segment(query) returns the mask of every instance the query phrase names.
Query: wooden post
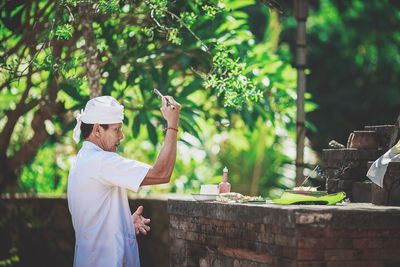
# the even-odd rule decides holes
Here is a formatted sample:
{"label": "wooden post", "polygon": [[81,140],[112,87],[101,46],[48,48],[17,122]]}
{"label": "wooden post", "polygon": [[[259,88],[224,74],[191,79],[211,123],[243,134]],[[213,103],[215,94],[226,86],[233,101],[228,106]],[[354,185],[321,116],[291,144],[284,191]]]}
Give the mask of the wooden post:
{"label": "wooden post", "polygon": [[305,74],[306,62],[306,22],[308,14],[308,0],[294,0],[294,15],[297,20],[296,43],[296,54],[295,65],[298,71],[297,80],[297,107],[296,130],[296,185],[300,185],[304,179],[303,171],[304,169],[304,145],[306,129],[305,124],[304,97],[306,89],[306,78]]}

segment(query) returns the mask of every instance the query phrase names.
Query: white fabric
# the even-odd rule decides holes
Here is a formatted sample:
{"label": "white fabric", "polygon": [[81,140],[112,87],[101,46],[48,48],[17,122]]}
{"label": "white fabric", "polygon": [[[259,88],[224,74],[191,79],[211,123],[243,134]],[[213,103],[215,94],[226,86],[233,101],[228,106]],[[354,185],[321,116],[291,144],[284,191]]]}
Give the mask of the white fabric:
{"label": "white fabric", "polygon": [[139,267],[140,264],[135,232],[129,207],[126,189],[137,191],[148,171],[150,166],[134,160],[128,160],[115,153],[105,151],[96,145],[88,141],[84,141],[81,149],[78,153],[69,174],[68,181],[68,204],[75,233],[76,241],[74,267]]}
{"label": "white fabric", "polygon": [[92,99],[88,101],[85,107],[85,111],[82,110],[76,114],[77,123],[74,129],[73,134],[73,138],[77,144],[80,138],[80,127],[82,122],[89,124],[96,124],[94,123],[103,124],[107,124],[120,123],[123,121],[124,113],[124,108],[117,100],[110,96],[101,96]]}
{"label": "white fabric", "polygon": [[385,174],[387,170],[387,168],[390,162],[400,162],[400,140],[398,143],[384,154],[373,163],[367,173],[367,177],[378,186],[383,187],[383,182]]}

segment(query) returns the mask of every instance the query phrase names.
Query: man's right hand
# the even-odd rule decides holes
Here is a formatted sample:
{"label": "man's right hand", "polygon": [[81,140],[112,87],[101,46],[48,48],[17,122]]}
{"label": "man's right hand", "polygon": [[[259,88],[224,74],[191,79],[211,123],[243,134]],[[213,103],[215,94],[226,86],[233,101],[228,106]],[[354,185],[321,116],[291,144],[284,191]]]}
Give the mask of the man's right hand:
{"label": "man's right hand", "polygon": [[161,111],[163,116],[167,122],[167,129],[163,146],[155,163],[149,170],[142,182],[141,185],[150,185],[168,183],[170,180],[171,176],[175,163],[176,159],[177,141],[177,135],[179,120],[180,104],[175,101],[172,96],[164,96],[162,99],[162,104]]}
{"label": "man's right hand", "polygon": [[175,101],[173,97],[169,96],[164,96],[162,99],[162,104],[161,111],[163,116],[166,120],[168,125],[167,127],[172,127],[177,129],[179,124],[179,122],[180,104]]}

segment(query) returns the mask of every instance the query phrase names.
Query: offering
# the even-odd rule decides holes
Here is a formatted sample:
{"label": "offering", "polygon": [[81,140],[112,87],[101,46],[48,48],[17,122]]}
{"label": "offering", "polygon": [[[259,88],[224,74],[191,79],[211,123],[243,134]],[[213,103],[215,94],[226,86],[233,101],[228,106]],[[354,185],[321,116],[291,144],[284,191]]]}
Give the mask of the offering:
{"label": "offering", "polygon": [[195,200],[200,201],[212,201],[216,200],[217,195],[201,194],[192,194],[192,196]]}
{"label": "offering", "polygon": [[285,190],[285,192],[296,194],[301,194],[314,196],[318,196],[327,195],[327,192],[325,191],[317,191],[318,187],[304,186],[300,186],[298,187],[294,187],[293,190]]}
{"label": "offering", "polygon": [[249,203],[254,202],[263,203],[267,202],[260,196],[246,196],[239,193],[233,192],[229,192],[231,193],[223,193],[218,195],[216,199],[216,200],[220,202],[231,203]]}
{"label": "offering", "polygon": [[228,181],[228,168],[225,166],[223,170],[223,179],[221,183],[219,185],[219,193],[229,193],[231,189],[231,186],[229,182]]}
{"label": "offering", "polygon": [[210,184],[204,184],[206,185],[201,185],[200,190],[200,194],[192,194],[193,198],[198,201],[212,201],[216,200],[216,198],[219,192],[219,188],[218,185]]}
{"label": "offering", "polygon": [[297,187],[295,187],[291,190],[286,190],[284,191],[293,194],[299,194],[313,196],[323,196],[328,194],[327,191],[318,191],[319,186],[307,186],[306,184],[309,179],[312,175],[312,174],[316,174],[321,175],[322,178],[324,172],[318,164],[310,173],[305,179],[301,185]]}

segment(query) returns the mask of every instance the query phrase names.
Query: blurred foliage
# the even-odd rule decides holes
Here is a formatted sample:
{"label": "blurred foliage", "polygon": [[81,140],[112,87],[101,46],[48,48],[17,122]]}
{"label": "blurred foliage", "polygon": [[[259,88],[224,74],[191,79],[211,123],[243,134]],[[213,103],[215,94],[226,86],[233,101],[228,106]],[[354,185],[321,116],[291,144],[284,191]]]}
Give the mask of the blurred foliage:
{"label": "blurred foliage", "polygon": [[[174,96],[182,105],[180,127],[179,155],[171,183],[157,187],[145,187],[142,192],[194,192],[202,182],[219,182],[224,165],[229,167],[234,191],[267,195],[274,189],[291,186],[291,177],[282,169],[293,161],[283,142],[293,140],[295,128],[295,70],[290,66],[291,57],[288,45],[278,46],[280,30],[278,16],[266,6],[252,1],[203,1],[195,0],[174,4],[168,1],[99,1],[93,12],[93,26],[100,60],[103,94],[113,95],[125,106],[124,139],[120,149],[122,154],[151,164],[156,158],[163,139],[164,123],[159,110],[160,100],[151,91],[156,87],[164,94]],[[28,96],[26,102],[46,99],[50,82],[57,76],[57,100],[68,112],[56,114],[42,124],[50,137],[20,172],[18,192],[65,192],[67,176],[71,161],[78,149],[71,137],[75,121],[71,111],[82,109],[89,98],[89,91],[85,68],[84,40],[81,34],[82,28],[79,22],[79,1],[63,1],[45,1],[30,3],[18,2],[1,13],[1,54],[6,56],[1,63],[0,90],[0,130],[7,122],[7,114],[13,112],[26,92]],[[30,125],[39,106],[35,106],[20,117],[14,129],[6,154],[11,157],[36,133]],[[43,12],[32,27],[36,30],[43,28],[32,36],[20,29],[28,12],[34,17],[38,9]],[[263,30],[252,31],[252,15],[257,15],[262,22]],[[34,41],[29,49],[19,43],[27,34]],[[31,60],[30,73],[26,73],[26,66]],[[61,45],[59,51],[53,45]]]}
{"label": "blurred foliage", "polygon": [[[323,148],[328,148],[329,141],[333,139],[346,144],[348,135],[351,131],[362,128],[366,125],[393,124],[400,112],[400,2],[389,0],[372,0],[366,1],[358,0],[344,1],[322,0],[320,1],[310,1],[310,12],[307,23],[308,66],[310,71],[307,82],[307,90],[312,93],[314,102],[318,103],[318,109],[308,115],[309,120],[315,125],[318,131],[308,133],[314,147],[318,152]],[[294,43],[296,22],[292,17],[284,17],[282,23],[284,27],[282,38],[285,42]],[[290,10],[291,4],[286,7]]]}

